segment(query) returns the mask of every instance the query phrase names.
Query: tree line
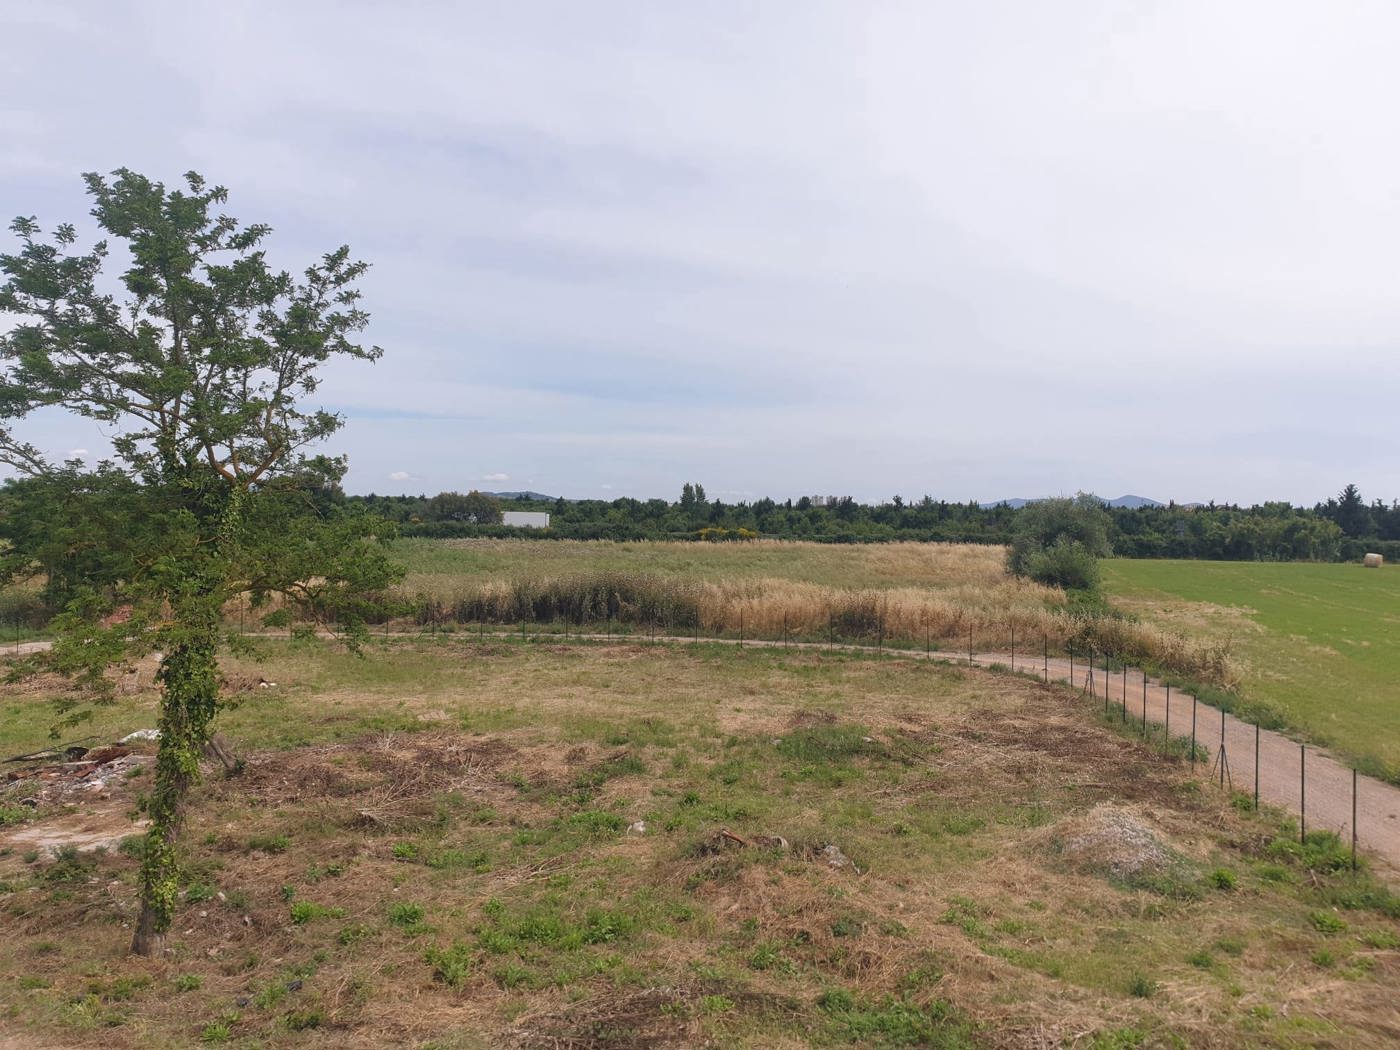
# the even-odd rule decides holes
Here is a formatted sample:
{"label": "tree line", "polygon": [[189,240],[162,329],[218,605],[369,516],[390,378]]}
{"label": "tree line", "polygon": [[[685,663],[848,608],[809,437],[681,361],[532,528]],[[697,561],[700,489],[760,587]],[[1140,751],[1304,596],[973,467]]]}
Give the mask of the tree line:
{"label": "tree line", "polygon": [[[613,500],[501,498],[476,492],[413,496],[351,495],[343,498],[399,525],[402,535],[432,537],[508,536],[611,540],[680,539],[732,540],[755,536],[837,543],[932,541],[1010,544],[1019,519],[1029,508],[947,501],[927,496],[909,502],[898,496],[881,503],[861,503],[849,496],[813,496],[779,502],[770,498],[731,502],[707,498],[703,486],[686,482],[678,500],[619,498]],[[1113,553],[1121,557],[1232,560],[1353,560],[1369,549],[1400,559],[1400,503],[1365,502],[1356,486],[1348,484],[1338,496],[1308,508],[1275,501],[1246,507],[1230,504],[1106,507],[1107,539]],[[506,528],[500,524],[503,509],[546,511],[552,515],[548,530]]]}

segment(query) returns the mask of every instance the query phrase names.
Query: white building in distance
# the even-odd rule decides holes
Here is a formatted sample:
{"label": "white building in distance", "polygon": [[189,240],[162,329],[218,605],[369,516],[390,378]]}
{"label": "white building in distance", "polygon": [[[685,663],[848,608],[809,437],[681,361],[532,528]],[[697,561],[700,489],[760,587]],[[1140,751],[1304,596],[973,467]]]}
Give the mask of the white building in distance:
{"label": "white building in distance", "polygon": [[502,525],[509,526],[535,528],[548,528],[550,523],[550,514],[546,512],[504,511],[502,515]]}

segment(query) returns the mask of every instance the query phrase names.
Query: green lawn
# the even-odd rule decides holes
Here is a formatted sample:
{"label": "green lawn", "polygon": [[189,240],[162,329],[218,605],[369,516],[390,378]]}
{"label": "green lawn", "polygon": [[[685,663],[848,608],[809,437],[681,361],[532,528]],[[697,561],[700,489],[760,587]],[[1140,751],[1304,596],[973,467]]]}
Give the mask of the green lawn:
{"label": "green lawn", "polygon": [[1400,778],[1400,569],[1371,570],[1349,564],[1259,563],[1159,560],[1114,560],[1105,563],[1105,586],[1114,603],[1147,619],[1216,637],[1231,636],[1245,668],[1244,697],[1249,703],[1266,707],[1313,741],[1334,747],[1367,769]]}

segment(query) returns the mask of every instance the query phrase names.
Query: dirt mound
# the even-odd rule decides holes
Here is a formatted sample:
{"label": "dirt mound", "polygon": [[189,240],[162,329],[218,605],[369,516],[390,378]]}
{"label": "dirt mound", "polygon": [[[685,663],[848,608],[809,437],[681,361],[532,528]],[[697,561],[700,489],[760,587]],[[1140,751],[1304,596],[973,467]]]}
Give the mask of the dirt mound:
{"label": "dirt mound", "polygon": [[1181,854],[1163,842],[1158,831],[1141,815],[1128,807],[1103,802],[1085,813],[1066,817],[1039,836],[1037,844],[1070,869],[1080,873],[1104,876],[1129,884],[1136,884],[1169,877],[1179,871],[1185,862]]}

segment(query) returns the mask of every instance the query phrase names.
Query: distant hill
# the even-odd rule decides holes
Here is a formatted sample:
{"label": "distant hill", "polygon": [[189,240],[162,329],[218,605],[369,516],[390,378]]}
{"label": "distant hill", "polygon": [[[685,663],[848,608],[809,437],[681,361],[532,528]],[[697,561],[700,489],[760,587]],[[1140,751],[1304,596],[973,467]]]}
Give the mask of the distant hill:
{"label": "distant hill", "polygon": [[[1108,507],[1135,509],[1143,507],[1156,507],[1165,506],[1161,502],[1153,499],[1130,494],[1103,501]],[[1012,509],[1020,509],[1031,503],[1037,502],[1048,497],[1042,497],[1033,499],[1019,498],[1013,498],[981,503],[980,506],[985,509],[1004,505]]]}
{"label": "distant hill", "polygon": [[1037,500],[1021,498],[1012,498],[980,503],[980,507],[984,509],[988,509],[999,506],[1006,506],[1012,509],[1020,509],[1032,502],[1037,502]]}
{"label": "distant hill", "polygon": [[1159,507],[1165,505],[1161,502],[1150,498],[1133,495],[1125,495],[1105,502],[1108,506],[1135,509],[1143,507]]}
{"label": "distant hill", "polygon": [[486,492],[483,494],[505,500],[517,500],[521,499],[545,501],[555,501],[556,497],[537,492],[528,490],[524,491],[494,492]]}

